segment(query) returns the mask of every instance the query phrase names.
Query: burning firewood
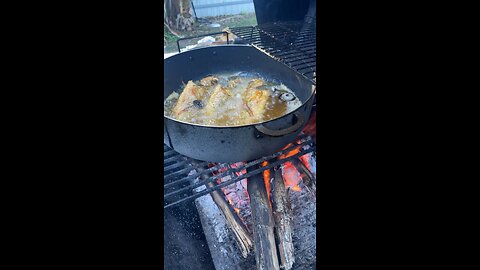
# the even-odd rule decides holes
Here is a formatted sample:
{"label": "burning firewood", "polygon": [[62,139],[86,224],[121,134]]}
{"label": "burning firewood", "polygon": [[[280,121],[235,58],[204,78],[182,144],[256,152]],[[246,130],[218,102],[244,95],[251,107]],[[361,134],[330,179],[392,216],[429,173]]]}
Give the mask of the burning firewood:
{"label": "burning firewood", "polygon": [[273,217],[272,211],[268,197],[263,176],[256,175],[249,178],[247,187],[250,199],[254,227],[253,228],[253,236],[255,251],[255,255],[257,270],[280,270],[275,241],[274,229],[275,223]]}
{"label": "burning firewood", "polygon": [[[218,191],[214,191],[210,193],[213,200],[222,212],[229,228],[235,236],[235,239],[243,257],[246,258],[253,248],[253,243],[252,238],[242,222],[239,218],[234,212],[232,208],[225,199],[224,195]],[[208,189],[215,186],[215,184],[211,182],[207,184]]]}
{"label": "burning firewood", "polygon": [[300,173],[301,174],[304,185],[307,189],[312,195],[315,200],[316,196],[316,178],[300,159],[294,159],[293,162],[292,162],[297,169]]}
{"label": "burning firewood", "polygon": [[[210,209],[214,208],[218,215],[216,219],[214,215],[207,214],[207,221],[202,220],[202,225],[208,224],[213,231],[213,240],[209,240],[210,251],[216,252],[221,245],[240,247],[219,253],[221,258],[214,265],[229,266],[223,269],[246,270],[253,270],[282,269],[288,270],[308,268],[315,263],[315,245],[307,240],[315,238],[315,218],[313,214],[315,210],[315,156],[308,154],[296,158],[292,158],[273,169],[269,169],[245,179],[245,184],[241,181],[210,193]],[[242,166],[242,162],[221,167],[210,172],[218,179],[212,183],[206,184],[206,188],[211,188],[234,177],[268,165],[268,161],[264,162],[247,170],[238,171],[228,175],[223,174],[230,169],[235,169]],[[296,148],[283,155],[279,155],[278,159],[287,159],[301,150]],[[222,223],[209,223],[218,218],[222,219]],[[217,224],[224,224],[219,226],[224,233],[218,234]],[[200,176],[205,181],[209,176]],[[209,164],[210,168],[217,164]],[[208,207],[203,206],[201,212]]]}
{"label": "burning firewood", "polygon": [[294,247],[292,237],[292,232],[290,204],[287,193],[286,191],[281,169],[277,168],[275,172],[275,175],[272,187],[271,199],[272,201],[273,215],[275,222],[275,237],[276,239],[280,257],[281,268],[283,269],[290,270],[295,262],[294,251]]}

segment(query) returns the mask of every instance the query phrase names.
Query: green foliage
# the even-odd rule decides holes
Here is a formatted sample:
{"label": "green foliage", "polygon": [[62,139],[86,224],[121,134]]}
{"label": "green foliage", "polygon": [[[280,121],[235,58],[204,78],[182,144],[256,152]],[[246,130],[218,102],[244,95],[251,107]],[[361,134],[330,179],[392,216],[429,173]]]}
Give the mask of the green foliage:
{"label": "green foliage", "polygon": [[167,41],[167,43],[175,42],[178,38],[174,35],[164,26],[164,36]]}

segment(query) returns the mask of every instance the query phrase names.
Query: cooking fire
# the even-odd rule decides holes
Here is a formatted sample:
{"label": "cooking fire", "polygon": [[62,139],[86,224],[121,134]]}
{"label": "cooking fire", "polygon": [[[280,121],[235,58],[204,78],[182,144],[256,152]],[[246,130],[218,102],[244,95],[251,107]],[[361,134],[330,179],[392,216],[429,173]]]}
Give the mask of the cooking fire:
{"label": "cooking fire", "polygon": [[[249,177],[223,187],[211,196],[202,196],[195,201],[216,269],[312,269],[316,263],[316,216],[316,158],[314,153],[309,153],[295,157],[279,165],[264,171],[258,176]],[[215,176],[221,175],[229,170],[242,168],[247,162],[237,162],[211,172]],[[286,153],[278,156],[276,160],[282,160],[293,157],[307,146],[294,148]],[[210,187],[231,181],[232,175],[215,178],[214,182]],[[235,176],[241,176],[247,174],[249,170],[242,169],[235,172]],[[265,161],[259,164],[259,169],[268,166],[271,162]],[[262,268],[255,268],[258,261],[267,264]],[[260,245],[262,249],[261,254],[257,254],[256,245]],[[214,168],[218,163],[209,163],[208,168]],[[197,187],[196,192],[202,192],[206,187]],[[295,145],[289,144],[284,149]],[[299,139],[297,145],[303,142]],[[262,200],[262,190],[265,198]],[[192,170],[191,175],[197,172]]]}
{"label": "cooking fire", "polygon": [[[171,249],[163,255],[171,260],[172,269],[261,270],[306,270],[316,268],[316,80],[316,0],[278,1],[253,0],[257,25],[226,28],[220,32],[177,40],[178,53],[164,59],[164,208],[172,214],[188,212],[180,218],[193,217],[186,228],[171,222],[165,231],[171,231],[170,239],[180,238],[165,244]],[[182,50],[180,40],[184,44],[202,38],[216,40],[211,46],[200,46],[192,50]],[[225,37],[223,45],[216,43]]]}

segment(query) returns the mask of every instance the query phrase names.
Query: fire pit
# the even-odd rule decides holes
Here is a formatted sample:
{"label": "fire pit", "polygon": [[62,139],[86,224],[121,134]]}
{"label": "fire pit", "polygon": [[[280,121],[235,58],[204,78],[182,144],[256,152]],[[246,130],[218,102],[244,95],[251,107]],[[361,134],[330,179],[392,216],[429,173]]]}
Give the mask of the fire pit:
{"label": "fire pit", "polygon": [[[191,211],[189,216],[195,218],[194,229],[186,229],[184,233],[195,231],[196,236],[191,236],[186,241],[195,249],[183,252],[211,258],[209,262],[196,262],[193,258],[184,267],[165,267],[171,269],[189,268],[194,269],[208,269],[214,265],[215,270],[283,269],[290,270],[314,269],[316,265],[316,170],[315,105],[310,120],[299,137],[276,153],[256,160],[231,163],[216,163],[194,160],[181,155],[164,145],[164,189],[164,210],[176,212],[188,207]],[[303,21],[266,23],[253,27],[246,27],[230,29],[232,34],[295,71],[316,86],[316,42],[314,14],[308,25]],[[202,246],[204,253],[196,251]],[[309,11],[306,17],[312,16]],[[165,234],[169,233],[166,227]]]}
{"label": "fire pit", "polygon": [[[200,197],[195,201],[210,250],[216,269],[256,269],[256,261],[266,261],[266,264],[270,263],[273,268],[266,267],[260,269],[276,269],[280,266],[284,269],[314,269],[316,260],[316,186],[315,157],[310,153],[261,173],[227,186],[209,196]],[[263,247],[258,256],[269,257],[253,259],[255,255],[251,252],[257,246]],[[231,180],[231,175],[217,179],[217,185]],[[248,172],[244,170],[236,173],[240,177]],[[239,168],[242,164],[231,164],[231,168]],[[195,192],[203,191],[206,187],[198,187]],[[217,171],[220,174],[228,169],[223,168]],[[294,154],[297,150],[289,153],[286,157]]]}
{"label": "fire pit", "polygon": [[[197,161],[176,153],[165,146],[165,209],[176,208],[194,201],[215,269],[314,269],[316,262],[316,149],[311,136],[303,133],[297,140],[275,154],[254,161],[223,164]],[[304,130],[312,130],[309,124]]]}

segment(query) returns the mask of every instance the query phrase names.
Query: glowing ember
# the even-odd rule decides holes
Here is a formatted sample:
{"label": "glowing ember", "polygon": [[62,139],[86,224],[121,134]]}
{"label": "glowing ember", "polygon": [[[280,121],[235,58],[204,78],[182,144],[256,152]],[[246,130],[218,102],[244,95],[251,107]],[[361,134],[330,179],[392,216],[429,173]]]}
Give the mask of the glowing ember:
{"label": "glowing ember", "polygon": [[312,171],[311,168],[309,161],[309,159],[310,155],[304,155],[299,158],[304,165],[306,166],[309,171]]}
{"label": "glowing ember", "polygon": [[[245,215],[249,216],[249,212],[244,212],[248,209],[249,197],[247,190],[247,178],[222,188],[225,198],[237,214],[242,220]],[[300,184],[302,180],[302,175],[293,164],[292,162],[285,162],[281,167],[282,174],[286,188],[296,192],[301,192],[302,189]],[[271,205],[271,181],[272,175],[270,170],[265,170],[263,173],[263,177],[269,201]],[[311,171],[312,166],[316,166],[312,162],[311,164],[312,154],[307,154],[299,157],[299,160]],[[297,149],[292,150],[285,154],[280,156],[279,159],[284,159],[292,156],[300,152],[300,147],[295,148]],[[227,171],[229,167],[223,167],[211,173],[215,176]],[[217,181],[219,184],[223,182],[231,179],[231,176],[226,176],[224,177],[218,177]],[[239,163],[230,164],[230,167],[234,169],[245,165],[245,162],[237,162]],[[239,172],[235,172],[235,176],[239,176],[248,172],[245,169]],[[263,167],[267,166],[269,163],[265,161],[260,165]],[[291,147],[295,144],[288,144],[284,149]],[[219,164],[211,163],[208,167],[212,167]]]}
{"label": "glowing ember", "polygon": [[302,179],[300,174],[293,164],[290,162],[286,162],[283,166],[282,175],[285,183],[285,187],[288,188],[292,188],[292,190],[299,191],[294,189],[295,186],[298,186],[297,190],[301,188],[298,185]]}
{"label": "glowing ember", "polygon": [[[246,163],[244,162],[241,162],[237,163],[231,164],[231,168],[237,168],[242,166]],[[242,175],[247,173],[246,169],[244,169],[239,172],[234,173],[238,176]]]}
{"label": "glowing ember", "polygon": [[298,185],[294,185],[296,186],[292,187],[292,190],[298,192],[302,191],[301,190],[300,186]]}
{"label": "glowing ember", "polygon": [[[221,188],[221,190],[225,196],[226,201],[230,204],[237,215],[247,227],[249,230],[249,223],[245,223],[245,218],[248,218],[251,213],[248,206],[249,204],[249,198],[247,190],[247,179],[243,179],[240,181],[226,186]],[[218,175],[228,171],[229,167],[222,167],[217,170],[211,172],[213,175],[218,177],[217,179],[216,180],[218,184],[230,180],[232,176],[228,175],[223,177],[219,177]],[[244,165],[244,162],[240,162],[238,163],[230,164],[230,167],[234,169]],[[246,173],[246,170],[242,170],[242,171],[234,173],[238,176]],[[207,166],[211,167],[209,168],[219,165],[215,163],[211,163]]]}
{"label": "glowing ember", "polygon": [[[292,156],[300,152],[300,147],[299,147],[295,149],[294,149],[287,153],[280,156],[279,155],[279,159],[284,159]],[[291,144],[289,144],[281,150],[284,150],[292,146],[293,144],[289,143]]]}
{"label": "glowing ember", "polygon": [[[267,191],[267,195],[270,202],[270,190],[271,192],[270,183],[270,170],[265,170],[263,173],[265,185]],[[262,165],[263,167],[268,165],[268,162],[266,161],[262,163]]]}

